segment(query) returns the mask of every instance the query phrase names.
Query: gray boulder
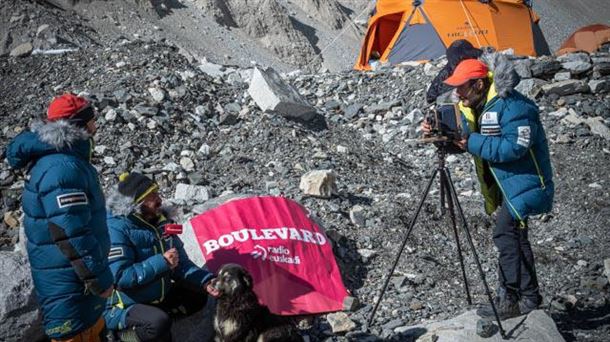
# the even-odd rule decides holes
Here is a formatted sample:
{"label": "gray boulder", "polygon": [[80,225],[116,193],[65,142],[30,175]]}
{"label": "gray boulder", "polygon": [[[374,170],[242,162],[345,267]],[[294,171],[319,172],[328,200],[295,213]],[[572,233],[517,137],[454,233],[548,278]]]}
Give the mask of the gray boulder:
{"label": "gray boulder", "polygon": [[588,84],[590,88],[592,93],[597,94],[606,93],[610,91],[610,81],[606,80],[590,80]]}
{"label": "gray boulder", "polygon": [[2,288],[0,292],[0,341],[39,341],[43,339],[45,335],[42,327],[42,323],[36,299],[28,260],[21,252],[0,251],[0,273]]}
{"label": "gray boulder", "polygon": [[560,96],[564,96],[579,93],[584,93],[589,91],[589,86],[585,81],[581,80],[566,80],[562,81],[556,82],[542,86],[542,89],[546,95],[552,94],[556,94]]}
{"label": "gray boulder", "polygon": [[33,45],[29,42],[19,45],[12,50],[11,49],[10,56],[13,57],[22,57],[27,56],[31,54],[33,50]]}
{"label": "gray boulder", "polygon": [[516,90],[525,95],[533,99],[537,96],[541,89],[545,85],[549,83],[541,79],[533,78],[527,79],[522,79],[519,84],[515,88]]}
{"label": "gray boulder", "polygon": [[316,109],[312,106],[290,85],[284,82],[276,71],[271,68],[264,70],[255,67],[249,87],[248,92],[260,108],[264,111],[276,112],[285,117],[307,121],[313,119],[316,115]]}
{"label": "gray boulder", "polygon": [[[477,335],[477,324],[480,320],[480,318],[473,309],[457,317],[444,321],[427,323],[423,325],[397,328],[395,332],[400,333],[404,336],[409,336],[411,331],[416,335],[425,329],[426,333],[418,338],[417,341],[424,340],[429,336],[435,335],[439,338],[435,341],[442,342],[484,342],[505,341],[498,332],[487,339]],[[512,337],[522,341],[551,342],[560,342],[565,341],[559,332],[553,320],[543,310],[536,310],[526,316],[522,316],[502,321],[503,327],[505,331],[510,332]]]}

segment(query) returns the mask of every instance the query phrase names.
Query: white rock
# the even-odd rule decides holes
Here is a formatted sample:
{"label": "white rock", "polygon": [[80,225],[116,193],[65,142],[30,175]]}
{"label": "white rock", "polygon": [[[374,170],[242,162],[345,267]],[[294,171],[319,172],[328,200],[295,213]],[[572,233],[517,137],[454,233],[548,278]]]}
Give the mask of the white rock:
{"label": "white rock", "polygon": [[126,62],[125,61],[121,61],[119,62],[118,62],[115,64],[116,68],[121,68],[125,66],[126,64]]}
{"label": "white rock", "polygon": [[107,148],[107,146],[103,145],[96,145],[94,148],[95,153],[101,155],[103,155]]}
{"label": "white rock", "polygon": [[209,156],[211,151],[211,150],[210,146],[204,143],[205,144],[202,144],[198,151],[201,154],[205,156]]}
{"label": "white rock", "polygon": [[180,170],[180,166],[177,164],[173,162],[170,162],[164,166],[162,170],[167,171],[173,172],[177,172]]}
{"label": "white rock", "polygon": [[266,111],[276,112],[286,117],[304,120],[309,120],[315,117],[316,109],[309,104],[293,87],[283,81],[278,73],[270,67],[263,71],[259,68],[255,68],[249,85],[248,92],[261,110]]}
{"label": "white rock", "polygon": [[107,111],[104,117],[105,119],[106,120],[111,122],[115,120],[117,116],[117,112],[113,109],[111,109]]}
{"label": "white rock", "polygon": [[12,50],[11,50],[9,55],[12,57],[21,57],[29,55],[33,50],[33,46],[31,43],[27,42],[19,45]]}
{"label": "white rock", "polygon": [[609,281],[610,281],[610,258],[604,260],[604,275],[606,275],[607,276]]}
{"label": "white rock", "polygon": [[588,184],[588,187],[595,189],[602,189],[603,187],[603,186],[596,182],[590,184]]}
{"label": "white rock", "polygon": [[607,140],[610,140],[610,128],[604,123],[604,119],[601,117],[592,117],[594,118],[589,118],[585,120],[585,123],[589,126],[592,133],[596,135],[600,136]]}
{"label": "white rock", "polygon": [[42,33],[49,28],[49,25],[48,24],[44,24],[40,26],[39,26],[36,33],[36,36],[40,36],[41,32]]}
{"label": "white rock", "polygon": [[177,184],[176,189],[174,194],[174,198],[178,200],[193,201],[199,203],[203,203],[209,199],[209,192],[205,186],[201,186],[185,184],[179,183],[181,184]]}
{"label": "white rock", "polygon": [[548,115],[560,118],[560,119],[564,117],[568,114],[568,109],[564,107],[561,108],[557,110],[558,111],[548,113]]}
{"label": "white rock", "polygon": [[180,164],[184,171],[189,172],[193,171],[195,167],[195,165],[193,161],[190,158],[186,157],[182,157],[180,160]]}
{"label": "white rock", "polygon": [[156,88],[149,88],[148,90],[152,97],[155,102],[162,102],[165,98],[165,93],[162,89]]}
{"label": "white rock", "polygon": [[307,195],[309,195],[324,198],[330,198],[333,194],[337,194],[336,177],[332,170],[315,170],[307,173],[301,177],[299,188]]}
{"label": "white rock", "polygon": [[343,333],[348,332],[356,328],[356,324],[350,319],[346,313],[342,312],[338,312],[336,313],[331,313],[326,316],[327,320],[331,327],[333,333]]}
{"label": "white rock", "polygon": [[110,157],[108,156],[103,158],[104,163],[111,166],[116,165],[116,163],[113,157]]}
{"label": "white rock", "polygon": [[369,259],[376,255],[378,253],[374,250],[368,249],[358,249],[357,252],[362,256],[365,261],[365,262]]}
{"label": "white rock", "polygon": [[340,153],[348,153],[348,151],[349,151],[347,147],[340,145],[338,145],[337,148],[337,152]]}

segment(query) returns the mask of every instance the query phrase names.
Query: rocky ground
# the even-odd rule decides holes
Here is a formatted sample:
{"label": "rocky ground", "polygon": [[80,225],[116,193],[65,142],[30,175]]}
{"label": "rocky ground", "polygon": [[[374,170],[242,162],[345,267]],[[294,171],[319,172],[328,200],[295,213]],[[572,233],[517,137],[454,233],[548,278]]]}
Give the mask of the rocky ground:
{"label": "rocky ground", "polygon": [[[382,70],[374,73],[347,72],[314,74],[295,72],[283,76],[313,105],[322,119],[306,124],[261,111],[248,90],[251,70],[190,61],[172,44],[133,37],[107,39],[79,24],[82,20],[47,6],[35,18],[25,12],[24,17],[7,21],[44,50],[74,48],[78,51],[17,57],[0,56],[0,114],[2,147],[34,120],[41,118],[51,97],[66,90],[89,95],[100,113],[94,160],[105,188],[114,185],[119,174],[128,169],[140,169],[160,182],[164,197],[182,205],[187,215],[205,199],[226,194],[283,194],[298,201],[318,215],[335,244],[335,252],[347,286],[362,304],[346,317],[356,324],[348,332],[338,333],[333,318],[317,318],[306,332],[314,340],[359,340],[371,336],[404,341],[404,327],[432,319],[446,319],[464,312],[467,307],[453,234],[438,211],[438,187],[434,187],[378,312],[376,324],[367,335],[361,331],[410,219],[436,161],[434,146],[412,143],[427,107],[424,100],[425,87],[442,63]],[[530,220],[530,231],[547,312],[552,316],[567,341],[605,341],[610,333],[609,275],[610,241],[606,231],[610,223],[610,178],[606,171],[610,156],[610,79],[610,57],[607,50],[594,55],[576,54],[557,59],[514,59],[522,79],[519,89],[537,101],[550,143],[556,187],[554,212]],[[495,287],[496,254],[491,239],[493,219],[484,214],[473,165],[467,155],[452,155],[447,160],[488,280]],[[4,161],[0,166],[0,247],[11,251],[19,238],[20,202],[23,174],[12,172]],[[299,189],[300,178],[310,170],[329,169],[336,173],[338,194],[327,200],[308,196]],[[466,266],[475,303],[486,301],[471,254],[467,251]],[[208,196],[174,200],[177,184],[204,186]],[[49,17],[53,19],[43,36],[36,33]]]}

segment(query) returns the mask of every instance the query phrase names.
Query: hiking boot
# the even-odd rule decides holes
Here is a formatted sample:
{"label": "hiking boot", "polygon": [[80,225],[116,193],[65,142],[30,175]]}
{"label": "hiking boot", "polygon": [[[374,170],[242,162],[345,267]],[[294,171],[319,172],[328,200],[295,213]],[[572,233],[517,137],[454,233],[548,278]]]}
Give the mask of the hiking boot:
{"label": "hiking boot", "polygon": [[518,304],[521,315],[525,315],[539,308],[541,302],[542,301],[537,298],[523,297],[519,300]]}
{"label": "hiking boot", "polygon": [[[495,307],[498,315],[501,320],[503,320],[519,316],[521,314],[518,301],[512,296],[506,297],[496,297],[493,301]],[[488,304],[478,309],[476,314],[483,318],[495,318],[495,315],[492,306]]]}

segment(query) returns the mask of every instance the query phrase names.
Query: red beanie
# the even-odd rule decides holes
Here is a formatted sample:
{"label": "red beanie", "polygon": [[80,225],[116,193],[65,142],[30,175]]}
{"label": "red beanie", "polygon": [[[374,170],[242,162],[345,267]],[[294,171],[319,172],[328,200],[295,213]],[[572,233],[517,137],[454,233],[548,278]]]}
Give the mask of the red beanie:
{"label": "red beanie", "polygon": [[89,102],[85,98],[77,96],[71,93],[67,93],[54,99],[49,106],[47,113],[47,120],[52,121],[62,119],[66,119],[70,118],[89,105]]}

